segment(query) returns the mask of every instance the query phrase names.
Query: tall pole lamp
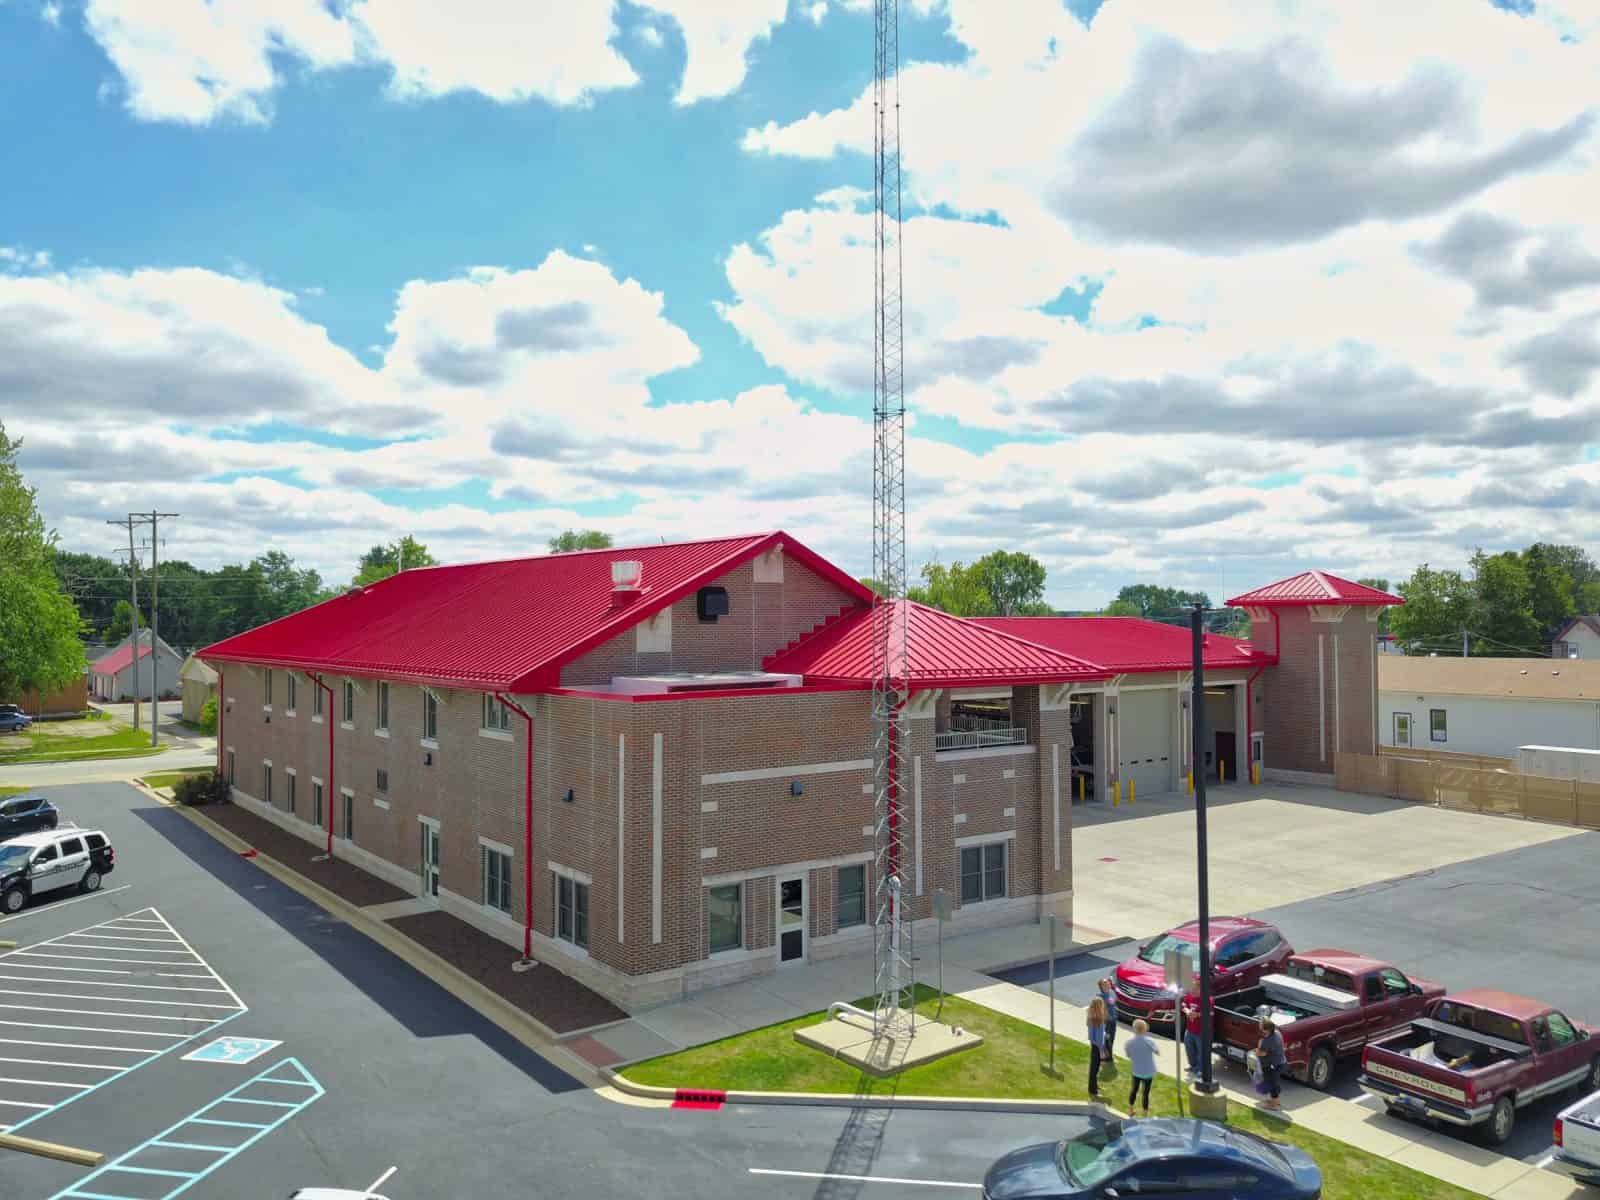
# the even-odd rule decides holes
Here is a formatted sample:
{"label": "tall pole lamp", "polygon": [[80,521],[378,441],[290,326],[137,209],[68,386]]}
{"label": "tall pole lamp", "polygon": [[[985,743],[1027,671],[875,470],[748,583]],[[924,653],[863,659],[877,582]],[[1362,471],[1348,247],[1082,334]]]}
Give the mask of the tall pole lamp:
{"label": "tall pole lamp", "polygon": [[1191,613],[1193,676],[1191,703],[1192,731],[1191,751],[1194,768],[1198,891],[1200,1058],[1201,1078],[1195,1090],[1206,1096],[1214,1095],[1218,1089],[1213,1076],[1212,1049],[1213,1024],[1212,1003],[1212,958],[1210,945],[1206,773],[1200,767],[1201,749],[1207,742],[1203,655],[1205,610],[1196,602]]}

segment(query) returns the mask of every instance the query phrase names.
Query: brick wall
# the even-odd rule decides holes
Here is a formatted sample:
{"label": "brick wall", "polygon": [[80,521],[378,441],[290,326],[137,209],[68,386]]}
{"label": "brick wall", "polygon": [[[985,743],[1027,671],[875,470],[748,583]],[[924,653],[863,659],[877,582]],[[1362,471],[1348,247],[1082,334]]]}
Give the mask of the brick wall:
{"label": "brick wall", "polygon": [[[1339,621],[1314,621],[1308,608],[1278,609],[1279,663],[1266,671],[1257,689],[1265,699],[1257,705],[1258,729],[1265,730],[1265,757],[1268,768],[1331,775],[1336,751],[1373,754],[1373,723],[1377,700],[1374,662],[1376,627],[1362,607],[1351,607]],[[1271,618],[1253,624],[1252,638],[1267,649],[1274,643]]]}

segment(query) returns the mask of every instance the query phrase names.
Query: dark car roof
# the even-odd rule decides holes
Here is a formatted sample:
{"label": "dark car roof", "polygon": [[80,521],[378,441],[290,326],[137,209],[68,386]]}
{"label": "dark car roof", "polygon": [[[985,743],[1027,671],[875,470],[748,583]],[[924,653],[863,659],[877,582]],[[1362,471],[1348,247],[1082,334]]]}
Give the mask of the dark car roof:
{"label": "dark car roof", "polygon": [[1272,1144],[1262,1139],[1253,1139],[1211,1121],[1170,1118],[1160,1118],[1126,1122],[1122,1126],[1122,1139],[1141,1160],[1185,1156],[1199,1156],[1261,1167],[1267,1165],[1282,1175],[1291,1169]]}
{"label": "dark car roof", "polygon": [[15,804],[21,802],[43,802],[48,803],[47,798],[39,794],[20,794],[0,799],[0,805],[11,804]]}

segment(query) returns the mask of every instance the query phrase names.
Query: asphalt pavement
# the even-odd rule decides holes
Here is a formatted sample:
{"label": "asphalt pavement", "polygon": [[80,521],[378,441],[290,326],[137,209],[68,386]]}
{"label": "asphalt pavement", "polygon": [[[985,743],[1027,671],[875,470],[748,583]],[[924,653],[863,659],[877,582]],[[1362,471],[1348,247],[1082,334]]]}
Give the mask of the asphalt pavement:
{"label": "asphalt pavement", "polygon": [[189,1194],[224,1200],[257,1200],[312,1185],[364,1188],[393,1167],[381,1190],[391,1200],[488,1195],[882,1197],[974,1193],[989,1162],[1018,1144],[1067,1136],[1083,1123],[1057,1117],[806,1107],[731,1107],[712,1112],[623,1105],[599,1097],[398,959],[208,837],[179,814],[123,783],[60,788],[56,799],[80,822],[109,832],[119,864],[99,894],[62,896],[0,923],[0,937],[21,941],[23,956],[0,956],[0,984],[24,1010],[5,1014],[0,1053],[21,1080],[0,1097],[23,1101],[0,1120],[23,1135],[99,1150],[109,1157],[98,1173],[16,1153],[0,1156],[0,1194],[21,1200],[91,1195],[147,1200],[186,1183]]}
{"label": "asphalt pavement", "polygon": [[[1370,954],[1452,990],[1492,987],[1540,999],[1600,1029],[1600,997],[1592,948],[1600,943],[1600,834],[1583,834],[1246,914],[1275,923],[1297,949],[1336,947]],[[1136,951],[1135,941],[1057,962],[1057,997],[1083,1005],[1093,995],[1095,981]],[[1519,1110],[1517,1130],[1502,1152],[1529,1162],[1539,1162],[1550,1153],[1553,1117],[1577,1096],[1569,1092]],[[1046,992],[1048,965],[1039,963],[1001,973],[999,978]],[[1368,1105],[1355,1081],[1359,1067],[1343,1064],[1330,1093]]]}

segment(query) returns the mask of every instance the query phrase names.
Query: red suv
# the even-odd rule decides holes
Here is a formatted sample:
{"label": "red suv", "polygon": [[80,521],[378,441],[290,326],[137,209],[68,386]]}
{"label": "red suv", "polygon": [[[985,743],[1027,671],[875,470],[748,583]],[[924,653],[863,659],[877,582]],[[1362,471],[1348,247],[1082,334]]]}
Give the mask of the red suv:
{"label": "red suv", "polygon": [[[1222,916],[1210,918],[1213,992],[1216,996],[1256,985],[1262,976],[1278,971],[1295,951],[1275,926],[1250,918]],[[1199,932],[1197,922],[1175,928],[1144,943],[1136,956],[1117,966],[1114,981],[1119,1019],[1129,1021],[1141,1016],[1154,1027],[1171,1026],[1175,1021],[1173,995],[1165,990],[1165,955],[1172,950],[1186,951],[1198,970]],[[1187,1003],[1197,1003],[1197,998],[1185,998]]]}

